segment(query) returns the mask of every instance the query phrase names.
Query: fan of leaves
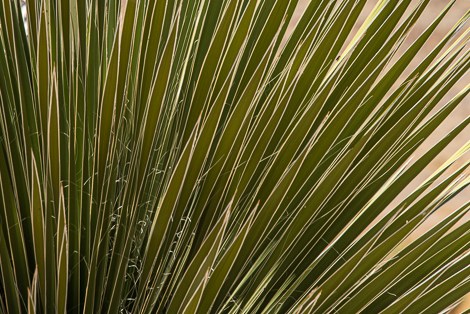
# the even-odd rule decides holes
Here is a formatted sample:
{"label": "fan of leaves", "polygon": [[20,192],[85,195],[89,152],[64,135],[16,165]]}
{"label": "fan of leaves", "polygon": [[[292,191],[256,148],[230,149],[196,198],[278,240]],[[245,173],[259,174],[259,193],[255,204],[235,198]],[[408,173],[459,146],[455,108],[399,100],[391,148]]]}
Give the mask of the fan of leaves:
{"label": "fan of leaves", "polygon": [[367,0],[311,0],[292,33],[286,36],[298,0],[26,0],[24,23],[20,0],[3,0],[0,7],[0,308],[3,313],[120,313],[358,313],[434,313],[454,307],[470,289],[470,221],[455,225],[469,210],[470,202],[456,209],[421,237],[406,243],[402,242],[434,212],[468,185],[468,158],[458,170],[446,171],[457,161],[461,162],[470,147],[468,143],[411,193],[393,204],[399,193],[470,123],[467,117],[418,158],[410,159],[416,149],[467,96],[469,85],[443,104],[441,100],[468,70],[470,29],[464,25],[470,17],[469,11],[416,67],[409,65],[456,1],[451,1],[408,48],[398,50],[431,0],[380,0],[356,33],[353,29]]}

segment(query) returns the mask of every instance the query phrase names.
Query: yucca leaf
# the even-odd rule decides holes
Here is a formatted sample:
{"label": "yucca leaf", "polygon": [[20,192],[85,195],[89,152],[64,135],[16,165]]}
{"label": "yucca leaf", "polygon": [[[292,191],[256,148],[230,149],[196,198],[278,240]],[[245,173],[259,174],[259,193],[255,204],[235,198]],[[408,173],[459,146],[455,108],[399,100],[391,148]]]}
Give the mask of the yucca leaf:
{"label": "yucca leaf", "polygon": [[[466,138],[470,117],[451,115],[467,105],[470,86],[466,80],[470,64],[468,19],[470,11],[455,0],[448,0],[439,7],[436,1],[346,0],[185,0],[43,0],[39,1],[7,0],[0,3],[0,312],[17,313],[117,313],[432,313],[451,311],[469,292],[468,153],[470,146]],[[452,150],[459,137],[467,142],[443,161],[441,152]],[[435,132],[442,124],[452,125],[444,135]],[[434,171],[425,179],[419,179],[432,165]],[[437,217],[432,227],[424,230],[430,219]],[[433,6],[438,14],[425,19]],[[444,33],[442,25],[457,21]],[[457,196],[463,200],[460,205],[452,200]]]}

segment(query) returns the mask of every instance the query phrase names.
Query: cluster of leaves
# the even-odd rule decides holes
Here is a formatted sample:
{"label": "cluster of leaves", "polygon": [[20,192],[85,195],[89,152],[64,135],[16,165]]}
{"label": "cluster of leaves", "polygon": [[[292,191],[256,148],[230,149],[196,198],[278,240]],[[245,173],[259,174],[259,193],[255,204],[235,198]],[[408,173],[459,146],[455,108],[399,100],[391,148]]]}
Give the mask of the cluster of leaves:
{"label": "cluster of leaves", "polygon": [[455,2],[451,2],[402,54],[396,53],[430,1],[380,0],[351,41],[350,36],[367,0],[311,0],[290,36],[284,40],[298,0],[27,0],[27,25],[23,22],[20,0],[3,0],[0,5],[0,310],[5,313],[123,312],[212,313],[399,313],[433,313],[453,307],[470,289],[470,221],[455,228],[455,223],[470,209],[470,203],[456,209],[421,237],[405,245],[400,245],[426,218],[469,184],[466,172],[468,164],[449,174],[448,168],[470,149],[469,142],[396,206],[392,201],[470,122],[467,117],[417,160],[409,160],[415,150],[468,95],[469,85],[436,111],[432,111],[470,66],[469,29],[464,26],[470,16],[468,12],[413,70],[408,67]]}

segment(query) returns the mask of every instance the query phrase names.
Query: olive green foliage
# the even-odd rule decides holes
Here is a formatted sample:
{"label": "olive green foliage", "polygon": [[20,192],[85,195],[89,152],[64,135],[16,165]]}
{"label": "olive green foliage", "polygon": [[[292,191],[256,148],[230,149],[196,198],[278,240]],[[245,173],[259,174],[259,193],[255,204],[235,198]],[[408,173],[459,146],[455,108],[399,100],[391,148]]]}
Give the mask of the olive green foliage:
{"label": "olive green foliage", "polygon": [[464,104],[469,85],[442,104],[443,98],[470,67],[468,12],[413,69],[409,65],[454,4],[452,0],[407,49],[398,50],[431,0],[380,0],[358,31],[354,27],[367,0],[311,0],[292,33],[286,36],[298,0],[26,0],[27,20],[24,24],[19,0],[2,0],[0,6],[0,310],[4,313],[156,313],[402,313],[434,313],[454,307],[470,289],[470,221],[456,227],[456,223],[469,209],[469,203],[453,211],[422,236],[408,243],[403,241],[434,212],[468,185],[467,164],[453,172],[445,171],[470,149],[469,142],[410,194],[392,203],[411,181],[470,123],[467,117],[419,157],[411,158],[416,149],[457,106]]}

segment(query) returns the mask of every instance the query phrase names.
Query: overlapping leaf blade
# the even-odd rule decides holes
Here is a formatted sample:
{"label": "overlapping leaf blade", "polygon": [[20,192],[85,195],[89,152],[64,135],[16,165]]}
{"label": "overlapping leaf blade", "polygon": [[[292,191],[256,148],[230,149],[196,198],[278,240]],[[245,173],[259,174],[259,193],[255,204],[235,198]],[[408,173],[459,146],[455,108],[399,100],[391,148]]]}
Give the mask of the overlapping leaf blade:
{"label": "overlapping leaf blade", "polygon": [[[457,136],[468,129],[470,117],[457,122],[455,128],[413,162],[411,158],[418,148],[455,109],[468,103],[469,85],[454,93],[453,86],[467,75],[470,66],[468,12],[414,68],[409,67],[457,1],[452,0],[409,47],[402,45],[433,1],[381,0],[355,30],[367,0],[339,1],[311,0],[291,34],[287,29],[299,1],[267,0],[155,0],[55,0],[25,1],[26,22],[22,21],[22,0],[10,0],[0,3],[0,309],[4,312],[42,312],[223,313],[436,312],[453,307],[470,290],[468,221],[457,223],[469,211],[468,203],[455,209],[418,239],[408,237],[456,194],[468,192],[468,143],[400,202],[393,202],[415,177]],[[448,171],[458,161],[462,167]]]}

